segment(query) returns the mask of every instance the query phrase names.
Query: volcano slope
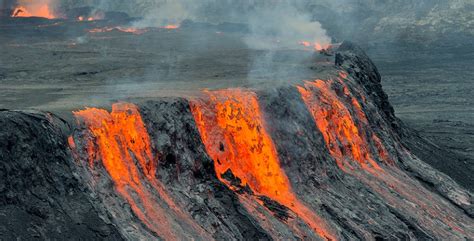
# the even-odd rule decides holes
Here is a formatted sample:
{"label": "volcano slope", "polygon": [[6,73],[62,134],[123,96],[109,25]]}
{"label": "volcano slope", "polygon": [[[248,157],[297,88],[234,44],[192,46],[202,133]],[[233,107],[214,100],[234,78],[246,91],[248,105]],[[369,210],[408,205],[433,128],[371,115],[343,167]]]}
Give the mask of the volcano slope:
{"label": "volcano slope", "polygon": [[74,121],[67,122],[50,113],[1,110],[0,114],[1,202],[1,237],[7,239],[122,239],[207,240],[211,239],[254,240],[368,240],[372,239],[469,240],[474,238],[472,194],[413,154],[413,148],[424,157],[444,158],[439,150],[433,148],[396,118],[381,85],[377,69],[363,51],[349,42],[344,42],[330,59],[334,63],[324,78],[279,85],[268,88],[239,88],[206,90],[189,98],[167,97],[133,103],[118,102],[110,108],[86,108],[73,111]]}

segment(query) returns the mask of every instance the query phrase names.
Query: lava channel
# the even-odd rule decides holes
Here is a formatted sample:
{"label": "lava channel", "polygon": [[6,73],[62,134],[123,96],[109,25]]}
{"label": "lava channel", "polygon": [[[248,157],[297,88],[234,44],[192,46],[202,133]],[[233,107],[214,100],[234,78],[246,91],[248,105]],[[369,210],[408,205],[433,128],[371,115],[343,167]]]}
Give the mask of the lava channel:
{"label": "lava channel", "polygon": [[[160,198],[182,218],[188,222],[189,226],[199,231],[202,236],[204,232],[197,225],[193,224],[189,217],[185,216],[173,202],[155,177],[157,162],[152,152],[150,139],[138,109],[135,105],[126,103],[113,104],[111,113],[102,109],[90,108],[73,113],[80,123],[85,123],[89,137],[84,138],[90,168],[94,167],[97,161],[101,160],[103,165],[114,183],[116,190],[130,205],[136,216],[151,230],[162,238],[176,240],[181,236],[173,232],[174,225],[168,221],[173,220],[167,213],[166,209],[160,207],[155,191],[159,194]],[[70,145],[75,141],[69,138]],[[76,142],[72,147],[78,147]]]}
{"label": "lava channel", "polygon": [[230,170],[240,181],[242,186],[248,186],[255,194],[268,197],[278,202],[291,210],[306,223],[320,236],[329,240],[335,240],[334,235],[329,231],[325,222],[300,201],[293,192],[287,177],[281,168],[276,149],[270,136],[267,132],[256,94],[252,92],[239,89],[226,89],[228,90],[206,91],[207,100],[192,100],[190,104],[192,112],[207,152],[214,161],[215,170],[219,179],[231,189],[235,190],[234,185],[223,176]]}
{"label": "lava channel", "polygon": [[[395,166],[393,161],[379,137],[371,130],[366,116],[363,111],[361,106],[342,79],[338,79],[343,95],[339,96],[332,86],[336,82],[319,80],[312,82],[305,82],[304,86],[297,87],[324,138],[327,147],[332,157],[336,160],[337,164],[342,170],[347,171],[346,167],[354,169],[353,163],[355,162],[370,173],[375,174],[376,178],[370,178],[357,172],[350,173],[383,197],[389,205],[400,210],[406,210],[407,214],[420,221],[420,226],[425,227],[429,230],[436,230],[438,237],[449,238],[442,230],[440,225],[446,226],[450,229],[454,230],[462,237],[469,229],[467,223],[459,212],[450,205],[442,201],[437,203],[440,198],[428,191],[421,185],[405,174]],[[382,169],[375,161],[375,157],[387,164],[387,168]],[[347,74],[340,74],[340,78],[347,78]]]}
{"label": "lava channel", "polygon": [[[335,160],[340,169],[346,171],[348,166],[352,171],[354,168],[353,163],[354,161],[365,170],[375,174],[382,171],[381,167],[377,163],[371,154],[369,141],[362,129],[358,126],[357,122],[367,122],[366,117],[362,110],[358,101],[354,99],[351,100],[353,106],[350,108],[345,105],[343,101],[331,87],[332,81],[317,80],[313,82],[308,81],[302,86],[297,87],[306,105],[313,117],[318,128],[321,132],[324,138],[327,147],[331,155]],[[352,115],[351,109],[355,109],[354,116]]]}

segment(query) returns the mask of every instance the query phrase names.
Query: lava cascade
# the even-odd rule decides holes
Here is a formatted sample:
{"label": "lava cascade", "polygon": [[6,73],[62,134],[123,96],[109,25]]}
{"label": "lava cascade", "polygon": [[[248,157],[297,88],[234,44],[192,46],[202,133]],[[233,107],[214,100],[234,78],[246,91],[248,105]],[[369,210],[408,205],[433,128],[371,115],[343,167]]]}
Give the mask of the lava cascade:
{"label": "lava cascade", "polygon": [[[352,164],[355,160],[363,169],[375,175],[376,179],[369,178],[357,172],[349,172],[360,180],[384,198],[390,205],[399,209],[404,209],[422,221],[421,224],[431,230],[437,230],[437,225],[443,224],[462,235],[466,235],[466,230],[470,230],[466,220],[454,218],[462,215],[448,215],[455,213],[459,214],[458,210],[454,210],[450,205],[435,203],[440,197],[435,196],[398,169],[387,151],[380,138],[371,130],[366,116],[359,101],[355,97],[354,93],[343,80],[349,76],[345,73],[340,73],[340,78],[337,78],[341,90],[338,96],[337,87],[333,88],[334,81],[317,80],[313,82],[305,82],[304,86],[297,87],[302,97],[324,138],[327,148],[339,167],[347,172],[346,166],[352,171],[356,169]],[[383,169],[375,162],[375,157],[389,165]],[[439,237],[451,238],[442,232],[438,232]],[[406,154],[405,158],[417,158]]]}
{"label": "lava cascade", "polygon": [[[371,147],[369,139],[364,132],[359,123],[362,122],[367,123],[367,119],[361,108],[359,102],[354,98],[351,99],[352,108],[348,108],[343,101],[331,87],[332,81],[317,80],[313,82],[308,81],[302,86],[297,87],[304,101],[311,113],[316,123],[324,138],[327,147],[330,153],[335,159],[338,166],[343,170],[354,169],[353,160],[364,169],[372,173],[376,173],[382,170],[371,153]],[[376,138],[379,147],[381,152],[386,152],[380,144],[380,140]],[[344,89],[347,95],[347,86]]]}
{"label": "lava cascade", "polygon": [[[166,211],[158,205],[156,194],[147,188],[149,184],[174,211],[178,209],[166,192],[155,178],[157,163],[152,151],[150,139],[138,109],[135,105],[124,103],[113,104],[111,113],[102,109],[90,108],[85,110],[74,112],[76,119],[85,124],[91,137],[86,139],[86,148],[88,155],[89,164],[92,169],[99,159],[113,181],[117,191],[130,205],[136,216],[151,230],[161,237],[168,239],[175,239],[180,236],[172,232],[173,228],[170,222],[171,218],[166,215]],[[183,218],[187,218],[178,210],[178,214]],[[69,143],[75,143],[70,138]],[[190,225],[197,229],[194,225]]]}
{"label": "lava cascade", "polygon": [[191,101],[191,108],[204,144],[209,155],[214,161],[215,170],[219,179],[233,190],[234,187],[223,176],[229,169],[240,180],[243,186],[249,186],[256,194],[266,196],[286,206],[295,213],[321,236],[327,239],[335,239],[333,235],[329,232],[323,220],[316,215],[298,199],[293,192],[287,177],[280,167],[279,160],[276,149],[270,136],[267,132],[257,98],[255,93],[238,89],[228,89],[215,91],[204,91],[208,98],[207,101],[201,100]]}
{"label": "lava cascade", "polygon": [[47,0],[39,1],[28,1],[22,0],[24,1],[19,1],[19,6],[16,7],[13,11],[11,17],[40,17],[49,19],[53,19],[56,18],[56,17],[51,8],[51,1]]}

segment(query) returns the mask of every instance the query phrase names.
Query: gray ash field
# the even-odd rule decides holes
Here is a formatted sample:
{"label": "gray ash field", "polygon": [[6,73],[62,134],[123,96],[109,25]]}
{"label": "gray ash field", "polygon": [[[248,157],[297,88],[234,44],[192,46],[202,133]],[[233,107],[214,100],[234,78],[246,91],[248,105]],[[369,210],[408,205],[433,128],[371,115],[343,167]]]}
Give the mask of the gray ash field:
{"label": "gray ash field", "polygon": [[472,143],[474,143],[474,100],[472,96],[474,92],[474,79],[471,68],[474,58],[474,53],[471,46],[452,46],[447,42],[444,46],[439,46],[432,48],[422,47],[417,49],[412,46],[398,46],[369,48],[369,54],[379,69],[383,77],[383,87],[396,111],[396,115],[412,128],[416,129],[422,135],[446,151],[455,153],[459,156],[455,162],[449,163],[442,160],[431,160],[431,164],[452,176],[462,185],[470,189],[474,188],[474,152]]}
{"label": "gray ash field", "polygon": [[[53,21],[45,22],[39,19],[14,19],[4,21],[0,30],[2,58],[1,77],[2,90],[0,108],[54,110],[70,110],[87,105],[94,106],[120,99],[128,98],[179,95],[188,95],[205,88],[250,87],[260,86],[264,88],[269,85],[316,78],[324,69],[323,65],[314,70],[310,69],[317,62],[328,62],[327,56],[321,55],[313,61],[313,51],[295,50],[265,51],[248,49],[242,39],[245,35],[241,32],[225,31],[225,25],[195,24],[191,23],[178,29],[154,29],[140,34],[124,32],[117,29],[106,32],[88,32],[92,30],[107,28],[107,22],[61,22],[57,25]],[[258,65],[270,58],[275,61],[269,65]],[[23,26],[21,30],[16,27]]]}
{"label": "gray ash field", "polygon": [[[294,48],[284,45],[284,41],[249,43],[249,25],[229,23],[211,24],[185,20],[179,26],[136,28],[128,24],[138,20],[116,12],[101,20],[57,19],[0,17],[0,240],[416,240],[474,240],[473,175],[472,132],[472,81],[467,70],[472,61],[472,53],[453,48],[434,55],[421,49],[375,47],[370,45],[364,49],[349,41],[316,50],[296,43]],[[279,47],[256,48],[267,45]]]}

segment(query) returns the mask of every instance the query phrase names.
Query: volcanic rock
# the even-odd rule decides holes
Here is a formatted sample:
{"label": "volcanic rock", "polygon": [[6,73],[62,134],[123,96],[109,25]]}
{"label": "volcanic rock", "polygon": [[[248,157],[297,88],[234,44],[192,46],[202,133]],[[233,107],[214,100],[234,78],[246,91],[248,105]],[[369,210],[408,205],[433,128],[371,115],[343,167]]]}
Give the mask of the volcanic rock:
{"label": "volcanic rock", "polygon": [[[266,240],[371,239],[468,240],[474,238],[472,194],[445,175],[423,162],[424,158],[444,156],[430,145],[417,145],[426,142],[395,117],[393,109],[381,87],[380,73],[361,49],[345,41],[331,58],[335,64],[328,70],[329,76],[327,80],[310,80],[278,85],[269,88],[210,90],[189,98],[168,97],[133,103],[115,103],[111,111],[92,108],[74,112],[75,121],[67,122],[52,114],[2,110],[0,114],[1,202],[1,236],[11,240],[17,237],[47,239],[125,239]],[[223,165],[229,167],[220,172]]]}

